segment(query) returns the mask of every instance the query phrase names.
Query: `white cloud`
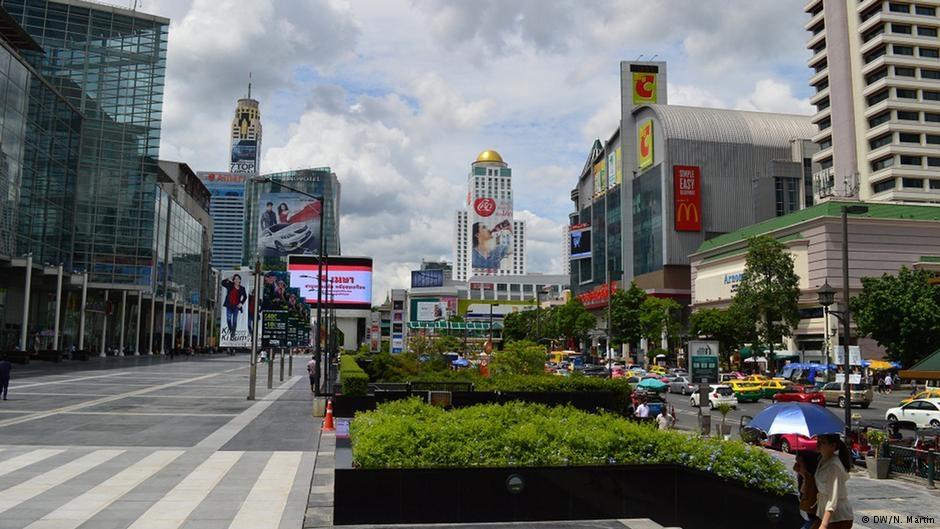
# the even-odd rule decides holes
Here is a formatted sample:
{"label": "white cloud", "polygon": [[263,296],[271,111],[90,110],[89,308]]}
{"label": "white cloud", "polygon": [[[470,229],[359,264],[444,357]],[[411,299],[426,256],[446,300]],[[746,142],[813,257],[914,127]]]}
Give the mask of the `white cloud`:
{"label": "white cloud", "polygon": [[808,115],[813,113],[813,108],[807,98],[799,98],[794,96],[791,87],[787,84],[770,79],[764,79],[757,82],[752,92],[745,97],[737,99],[735,105],[737,109],[770,112],[801,114]]}

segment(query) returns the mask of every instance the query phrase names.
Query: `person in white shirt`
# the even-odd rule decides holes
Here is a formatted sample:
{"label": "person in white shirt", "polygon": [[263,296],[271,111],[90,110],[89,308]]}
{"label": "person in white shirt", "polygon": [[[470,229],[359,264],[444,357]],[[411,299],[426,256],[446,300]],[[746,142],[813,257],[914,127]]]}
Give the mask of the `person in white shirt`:
{"label": "person in white shirt", "polygon": [[645,419],[649,417],[649,413],[650,411],[648,406],[645,401],[641,401],[637,407],[635,413],[636,417]]}
{"label": "person in white shirt", "polygon": [[657,427],[661,430],[667,430],[671,428],[674,424],[675,419],[667,413],[666,407],[664,406],[659,414],[656,418]]}
{"label": "person in white shirt", "polygon": [[893,378],[889,372],[885,377],[885,381],[886,389],[887,393],[891,394],[893,387],[893,382],[894,382]]}
{"label": "person in white shirt", "polygon": [[815,474],[815,479],[817,490],[817,515],[820,519],[819,529],[850,529],[853,525],[854,512],[848,498],[848,491],[846,483],[852,464],[851,455],[847,446],[836,433],[817,436],[817,448],[821,456],[820,462]]}

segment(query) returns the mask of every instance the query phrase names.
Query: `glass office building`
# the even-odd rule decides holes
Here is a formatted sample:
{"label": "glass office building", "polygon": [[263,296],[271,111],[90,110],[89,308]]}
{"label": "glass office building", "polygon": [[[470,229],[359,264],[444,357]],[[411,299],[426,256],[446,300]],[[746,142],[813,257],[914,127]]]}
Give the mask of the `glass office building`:
{"label": "glass office building", "polygon": [[158,16],[77,0],[58,2],[43,0],[0,0],[0,4],[44,50],[24,52],[24,56],[84,115],[75,200],[74,267],[91,272],[91,282],[106,285],[151,287],[154,264],[154,224],[157,187],[157,166],[169,20]]}

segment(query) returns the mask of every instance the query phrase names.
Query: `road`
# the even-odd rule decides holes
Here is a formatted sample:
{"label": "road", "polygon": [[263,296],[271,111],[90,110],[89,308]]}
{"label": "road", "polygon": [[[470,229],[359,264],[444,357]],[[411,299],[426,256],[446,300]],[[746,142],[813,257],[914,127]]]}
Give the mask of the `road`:
{"label": "road", "polygon": [[239,528],[294,529],[302,527],[316,459],[320,422],[310,417],[312,396],[299,359],[292,376],[281,383],[275,372],[273,390],[266,390],[266,372],[262,368],[256,401],[247,401],[248,371],[246,356],[167,360],[147,357],[15,366],[8,401],[0,401],[0,529],[174,529]]}

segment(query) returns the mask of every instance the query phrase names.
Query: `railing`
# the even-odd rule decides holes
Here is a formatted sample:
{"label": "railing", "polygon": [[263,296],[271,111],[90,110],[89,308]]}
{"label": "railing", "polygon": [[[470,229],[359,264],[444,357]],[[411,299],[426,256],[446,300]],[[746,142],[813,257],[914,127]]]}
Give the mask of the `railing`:
{"label": "railing", "polygon": [[890,445],[888,453],[891,460],[890,465],[890,473],[897,475],[926,481],[929,488],[934,488],[934,482],[936,474],[937,460],[937,453],[932,450],[921,450],[912,448]]}

